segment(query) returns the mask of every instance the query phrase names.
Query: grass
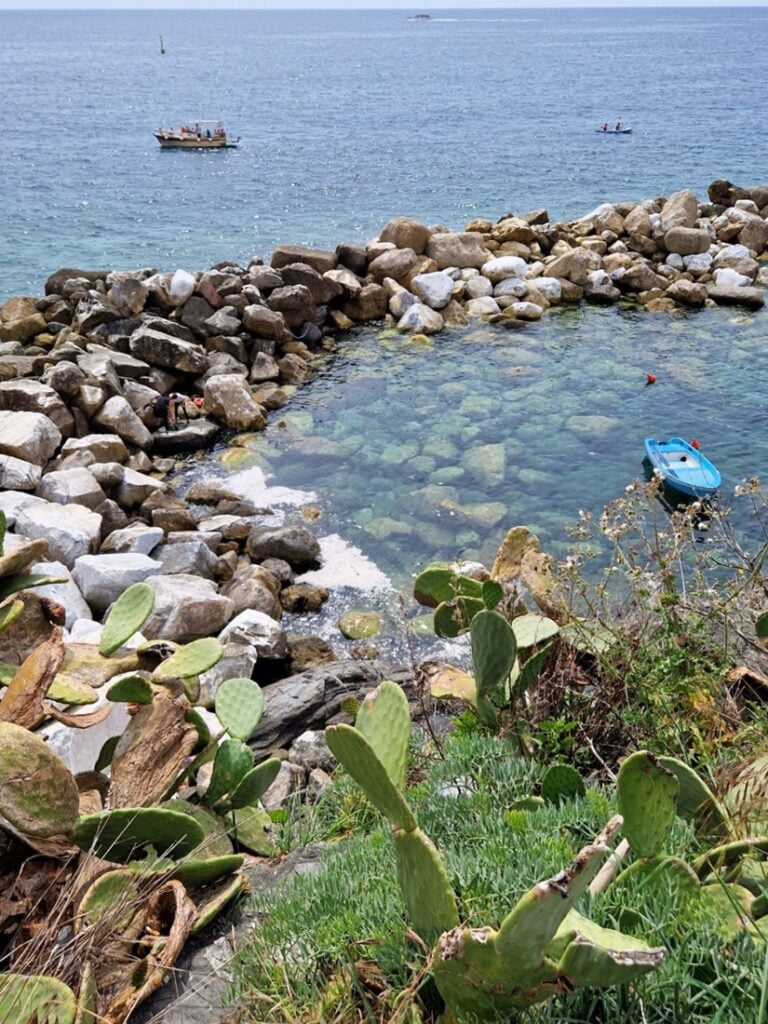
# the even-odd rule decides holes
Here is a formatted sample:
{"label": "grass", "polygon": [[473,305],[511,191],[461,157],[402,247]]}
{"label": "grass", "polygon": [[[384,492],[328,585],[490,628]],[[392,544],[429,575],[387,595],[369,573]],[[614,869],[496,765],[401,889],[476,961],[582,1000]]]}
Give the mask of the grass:
{"label": "grass", "polygon": [[[239,1019],[251,1022],[367,1022],[435,1020],[435,995],[428,978],[426,952],[409,932],[397,883],[389,831],[371,817],[365,831],[331,845],[320,873],[295,879],[283,893],[256,896],[253,907],[262,922],[236,960],[233,980],[243,1009]],[[512,801],[535,790],[541,774],[537,763],[516,758],[503,739],[466,732],[447,741],[444,760],[435,760],[409,795],[424,830],[438,843],[460,902],[462,918],[473,925],[497,925],[518,897],[533,884],[562,870],[580,846],[597,832],[614,810],[611,792],[590,786],[584,798],[526,813],[505,814]],[[581,991],[505,1020],[543,1024],[586,1024],[595,1022],[637,1024],[758,1024],[765,953],[760,942],[729,928],[730,910],[715,900],[690,895],[663,876],[661,880],[640,879],[608,890],[588,911],[600,925],[621,928],[669,951],[661,968],[634,985],[614,989]],[[699,850],[692,830],[679,820],[670,838],[669,851],[691,861]],[[354,798],[347,782],[321,802],[315,813],[325,829],[339,805]],[[409,1016],[418,1005],[423,1017]]]}

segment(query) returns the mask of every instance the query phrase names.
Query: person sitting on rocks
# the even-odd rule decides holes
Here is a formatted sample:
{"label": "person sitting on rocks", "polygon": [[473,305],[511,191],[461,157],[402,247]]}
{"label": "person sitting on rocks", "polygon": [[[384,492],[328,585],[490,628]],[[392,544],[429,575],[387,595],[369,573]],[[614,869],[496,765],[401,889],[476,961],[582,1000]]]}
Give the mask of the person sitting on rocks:
{"label": "person sitting on rocks", "polygon": [[170,404],[168,396],[160,394],[149,401],[144,407],[144,409],[150,409],[157,421],[159,421],[159,430],[165,429],[166,433],[170,428]]}
{"label": "person sitting on rocks", "polygon": [[182,412],[186,422],[185,425],[189,426],[190,420],[186,405],[186,400],[184,396],[176,392],[171,392],[168,396],[168,418],[171,429],[178,430],[179,418],[179,414]]}

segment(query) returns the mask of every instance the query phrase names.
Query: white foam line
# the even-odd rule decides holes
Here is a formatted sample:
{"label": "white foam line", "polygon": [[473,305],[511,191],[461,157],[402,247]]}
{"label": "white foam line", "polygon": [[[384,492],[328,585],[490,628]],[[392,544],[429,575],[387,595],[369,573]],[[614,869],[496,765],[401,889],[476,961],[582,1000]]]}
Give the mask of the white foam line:
{"label": "white foam line", "polygon": [[225,478],[225,482],[228,487],[237,493],[259,505],[265,506],[278,505],[299,507],[316,500],[317,496],[315,492],[306,490],[293,489],[281,486],[270,486],[263,470],[259,467],[252,467],[234,474]]}

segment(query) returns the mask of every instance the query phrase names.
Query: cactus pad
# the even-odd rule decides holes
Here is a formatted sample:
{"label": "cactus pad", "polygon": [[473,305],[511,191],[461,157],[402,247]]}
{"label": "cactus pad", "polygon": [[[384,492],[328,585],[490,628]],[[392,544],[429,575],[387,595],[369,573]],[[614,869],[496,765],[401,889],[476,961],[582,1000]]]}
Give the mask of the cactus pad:
{"label": "cactus pad", "polygon": [[702,836],[724,838],[728,833],[727,815],[712,792],[695,771],[683,762],[673,757],[660,756],[656,759],[662,767],[671,771],[677,778],[679,785],[677,797],[677,813],[682,817],[693,822],[698,834]]}
{"label": "cactus pad", "polygon": [[361,787],[370,801],[393,825],[406,831],[412,831],[416,826],[416,821],[406,801],[366,739],[354,728],[341,724],[325,729],[326,741],[331,751],[348,773]]}
{"label": "cactus pad", "polygon": [[674,821],[676,813],[679,785],[676,775],[668,769],[661,766],[658,759],[647,751],[640,751],[626,758],[620,768],[617,780],[618,808],[624,819],[624,834],[635,854],[641,857],[652,857],[660,853]]}
{"label": "cactus pad", "polygon": [[101,655],[108,656],[118,649],[143,626],[151,614],[155,603],[155,590],[146,583],[135,583],[128,587],[118,598],[111,609],[101,635],[99,647]]}
{"label": "cactus pad", "polygon": [[126,868],[106,872],[98,877],[88,888],[80,901],[79,912],[84,917],[84,924],[93,925],[104,918],[108,918],[112,930],[120,931],[130,922],[140,904],[139,890],[136,875]]}
{"label": "cactus pad", "polygon": [[225,741],[219,746],[215,759],[210,784],[203,798],[206,804],[212,805],[237,788],[244,779],[253,766],[253,754],[249,747],[237,739],[230,739]]}
{"label": "cactus pad", "polygon": [[473,664],[478,696],[490,696],[504,686],[511,673],[516,657],[517,646],[514,633],[508,622],[498,612],[483,610],[473,618],[470,629]]}
{"label": "cactus pad", "polygon": [[138,675],[130,675],[118,680],[108,688],[106,696],[108,700],[115,702],[127,702],[141,704],[151,704],[153,697],[152,687],[148,680]]}
{"label": "cactus pad", "polygon": [[586,794],[585,784],[578,772],[570,766],[565,764],[557,764],[549,767],[546,771],[542,780],[541,794],[546,802],[557,805],[566,800],[582,797]]}
{"label": "cactus pad", "polygon": [[197,903],[197,913],[190,928],[190,935],[196,935],[201,931],[236,897],[246,888],[246,881],[242,874],[238,873],[233,877],[222,880],[214,890],[208,890]]}
{"label": "cactus pad", "polygon": [[204,833],[204,838],[200,847],[195,852],[195,858],[218,858],[232,854],[232,845],[226,833],[227,828],[218,817],[200,805],[191,803],[182,799],[165,801],[160,807],[187,815],[195,820],[201,827]]}
{"label": "cactus pad", "polygon": [[572,988],[595,987],[604,987],[626,983],[656,968],[661,962],[665,954],[664,948],[652,948],[642,941],[612,930],[600,928],[589,921],[590,929],[601,937],[595,940],[579,932],[567,947],[558,964],[560,973],[568,979]]}
{"label": "cactus pad", "polygon": [[39,975],[0,974],[0,1021],[16,1024],[74,1024],[76,1011],[76,1002],[74,994],[65,984],[53,978]]}
{"label": "cactus pad", "polygon": [[228,855],[203,859],[187,859],[173,869],[170,877],[179,880],[188,888],[200,888],[213,883],[228,875],[232,874],[242,866],[244,859],[242,854],[228,854]]}
{"label": "cactus pad", "polygon": [[50,686],[46,695],[48,699],[70,705],[85,705],[96,703],[99,698],[97,691],[86,682],[68,674],[59,674],[54,679]]}
{"label": "cactus pad", "polygon": [[193,641],[181,647],[155,669],[152,677],[159,681],[170,680],[176,678],[188,678],[199,675],[216,665],[223,655],[223,649],[221,643],[214,638],[209,637]]}
{"label": "cactus pad", "polygon": [[171,809],[140,808],[122,808],[80,817],[76,823],[73,838],[77,846],[86,851],[91,851],[103,859],[120,863],[124,863],[136,857],[141,850],[151,847],[159,854],[171,856],[175,859],[185,856],[198,848],[204,841],[204,832],[200,824],[188,815]]}
{"label": "cactus pad", "polygon": [[215,712],[222,725],[234,738],[247,741],[255,730],[263,714],[264,702],[263,692],[256,682],[248,678],[233,678],[226,680],[218,687],[215,698]]}
{"label": "cactus pad", "polygon": [[442,602],[435,611],[433,619],[434,632],[437,636],[445,638],[454,638],[469,628],[472,621],[477,614],[486,610],[482,599],[469,597],[460,597],[448,602]]}
{"label": "cactus pad", "polygon": [[9,627],[20,617],[24,610],[24,602],[20,600],[12,600],[6,599],[0,606],[0,632]]}
{"label": "cactus pad", "polygon": [[494,609],[503,599],[503,589],[500,583],[494,580],[488,580],[482,583],[481,597],[486,608],[490,610]]}
{"label": "cactus pad", "polygon": [[407,761],[411,722],[407,699],[402,689],[392,681],[385,681],[363,699],[354,727],[367,740],[376,756],[384,767],[394,785],[400,790],[404,790],[407,771]]}
{"label": "cactus pad", "polygon": [[613,883],[613,889],[617,890],[631,879],[639,880],[643,887],[661,887],[665,893],[674,888],[680,893],[693,894],[699,889],[700,882],[694,870],[684,861],[676,857],[665,855],[659,855],[649,858],[639,858],[622,871]]}
{"label": "cactus pad", "polygon": [[435,608],[442,603],[452,600],[455,595],[454,581],[456,575],[454,571],[447,567],[433,566],[426,569],[418,575],[414,583],[414,596],[417,602],[425,606]]}
{"label": "cactus pad", "polygon": [[252,807],[245,807],[231,812],[226,816],[229,823],[229,835],[238,845],[259,856],[273,856],[276,851],[271,835],[273,823],[268,813],[260,809]]}
{"label": "cactus pad", "polygon": [[454,892],[450,884],[442,858],[433,843],[419,828],[407,832],[398,829],[394,834],[398,881],[404,897],[409,918],[416,933],[427,943],[433,943],[441,933],[457,926],[459,921]]}
{"label": "cactus pad", "polygon": [[228,802],[230,807],[236,809],[255,804],[271,786],[278,774],[282,762],[277,758],[270,758],[250,770],[231,793]]}
{"label": "cactus pad", "polygon": [[545,616],[533,613],[517,616],[512,622],[512,626],[515,636],[518,649],[524,649],[532,647],[557,635],[560,629],[557,623]]}
{"label": "cactus pad", "polygon": [[42,838],[67,834],[72,831],[79,812],[79,796],[75,780],[62,760],[35,734],[16,724],[0,721],[0,814],[23,834]]}

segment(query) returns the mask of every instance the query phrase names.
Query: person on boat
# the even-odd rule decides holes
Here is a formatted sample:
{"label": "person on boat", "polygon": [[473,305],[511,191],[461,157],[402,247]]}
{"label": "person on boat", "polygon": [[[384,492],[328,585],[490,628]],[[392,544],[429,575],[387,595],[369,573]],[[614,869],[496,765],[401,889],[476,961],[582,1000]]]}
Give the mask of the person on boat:
{"label": "person on boat", "polygon": [[623,126],[622,121],[620,118],[616,125],[615,130],[618,132],[623,130]]}
{"label": "person on boat", "polygon": [[211,133],[210,128],[207,128],[206,131],[206,137],[209,141],[211,138]]}
{"label": "person on boat", "polygon": [[604,132],[608,132],[609,128],[608,123],[604,123],[602,127],[602,131]]}

